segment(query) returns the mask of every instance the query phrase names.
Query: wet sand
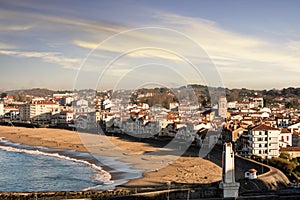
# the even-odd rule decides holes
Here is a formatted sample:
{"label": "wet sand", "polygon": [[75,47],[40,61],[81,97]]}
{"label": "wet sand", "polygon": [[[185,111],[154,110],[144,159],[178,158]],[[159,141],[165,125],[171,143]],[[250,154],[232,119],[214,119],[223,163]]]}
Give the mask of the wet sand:
{"label": "wet sand", "polygon": [[[6,126],[0,126],[0,136],[12,142],[35,146],[40,146],[85,152],[90,152],[97,155],[117,157],[118,159],[129,163],[133,163],[133,168],[144,170],[143,177],[129,181],[123,186],[130,187],[140,187],[147,186],[164,185],[168,182],[185,183],[196,183],[203,184],[215,182],[221,180],[221,168],[213,163],[204,159],[198,157],[182,156],[180,157],[172,155],[155,155],[147,152],[155,152],[165,150],[162,146],[142,142],[134,141],[117,137],[98,135],[58,129],[36,128],[10,127]],[[107,163],[103,162],[103,164],[108,166],[112,163]]]}

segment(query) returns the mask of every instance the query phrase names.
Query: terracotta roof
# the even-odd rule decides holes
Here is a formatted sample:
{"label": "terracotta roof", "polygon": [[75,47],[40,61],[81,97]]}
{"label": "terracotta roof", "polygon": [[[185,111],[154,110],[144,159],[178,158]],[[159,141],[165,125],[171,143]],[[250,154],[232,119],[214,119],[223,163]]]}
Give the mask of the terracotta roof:
{"label": "terracotta roof", "polygon": [[51,105],[59,105],[55,102],[49,101],[36,101],[32,103],[31,104],[35,105],[33,104],[44,105],[42,104],[46,105],[44,104]]}
{"label": "terracotta roof", "polygon": [[281,131],[281,133],[292,133],[286,128],[282,128]]}
{"label": "terracotta roof", "polygon": [[270,130],[280,130],[280,129],[269,126],[264,124],[260,124],[260,125],[255,126],[250,130],[254,131],[263,130],[261,131]]}
{"label": "terracotta roof", "polygon": [[300,148],[298,147],[284,147],[286,148],[281,147],[280,151],[300,151]]}
{"label": "terracotta roof", "polygon": [[252,168],[246,171],[249,171],[247,172],[254,173],[258,171]]}

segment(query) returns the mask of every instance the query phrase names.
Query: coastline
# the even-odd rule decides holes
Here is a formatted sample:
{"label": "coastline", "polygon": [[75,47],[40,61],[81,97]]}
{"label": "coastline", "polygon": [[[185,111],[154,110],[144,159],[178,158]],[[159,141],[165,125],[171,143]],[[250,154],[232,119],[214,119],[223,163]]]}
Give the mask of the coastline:
{"label": "coastline", "polygon": [[[134,162],[136,163],[132,170],[137,169],[145,170],[142,177],[133,179],[128,182],[116,187],[134,187],[157,186],[166,185],[167,182],[173,182],[185,184],[190,184],[194,183],[201,184],[205,184],[215,182],[221,180],[221,168],[213,163],[204,159],[198,157],[186,156],[179,157],[178,159],[167,163],[157,170],[149,170],[148,165],[153,162],[160,161],[152,155],[146,158],[142,157],[145,152],[153,152],[162,148],[141,142],[135,142],[117,137],[111,136],[104,136],[59,129],[37,128],[10,127],[6,126],[0,126],[0,136],[11,142],[34,146],[42,146],[50,148],[55,148],[69,150],[75,150],[79,152],[88,152],[97,153],[98,155],[111,157],[123,155],[122,159],[120,161],[130,163],[135,158]],[[90,139],[87,141],[104,141],[103,144],[98,143],[101,147],[96,149],[95,144],[91,144],[84,140],[86,138]],[[103,169],[113,167],[108,165],[104,162]],[[122,149],[123,154],[117,153],[117,149]],[[111,145],[107,145],[108,141],[114,145],[113,150]],[[108,163],[116,164],[112,160]],[[125,152],[129,155],[124,158]],[[167,156],[165,158],[167,159],[173,156]],[[140,162],[142,161],[149,161],[147,162]]]}

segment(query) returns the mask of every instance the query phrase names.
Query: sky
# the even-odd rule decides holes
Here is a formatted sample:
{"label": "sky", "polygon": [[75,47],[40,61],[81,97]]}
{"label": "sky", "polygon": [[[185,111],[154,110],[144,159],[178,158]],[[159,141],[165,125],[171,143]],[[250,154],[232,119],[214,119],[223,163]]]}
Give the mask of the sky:
{"label": "sky", "polygon": [[0,90],[35,88],[45,88],[61,90],[70,89],[120,89],[150,87],[174,87],[190,84],[201,84],[231,88],[268,89],[290,87],[300,87],[300,15],[299,10],[300,2],[296,0],[281,1],[277,0],[252,1],[240,0],[219,1],[215,0],[166,0],[162,1],[138,0],[89,0],[85,1],[79,0],[18,0],[0,0]]}

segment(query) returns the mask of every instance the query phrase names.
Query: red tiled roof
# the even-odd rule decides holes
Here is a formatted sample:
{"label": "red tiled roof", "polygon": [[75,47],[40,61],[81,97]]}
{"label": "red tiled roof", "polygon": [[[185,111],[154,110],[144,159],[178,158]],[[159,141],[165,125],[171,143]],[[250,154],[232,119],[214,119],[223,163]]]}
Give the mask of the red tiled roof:
{"label": "red tiled roof", "polygon": [[257,170],[252,168],[253,169],[249,169],[248,172],[253,173],[257,172]]}
{"label": "red tiled roof", "polygon": [[281,133],[292,133],[286,128],[282,128],[281,131]]}
{"label": "red tiled roof", "polygon": [[280,130],[280,129],[269,126],[264,124],[260,124],[260,125],[255,126],[250,130],[254,131],[263,130],[261,131],[270,130]]}
{"label": "red tiled roof", "polygon": [[36,104],[43,105],[41,104],[54,105],[59,105],[55,102],[49,101],[36,101],[33,103],[31,104]]}
{"label": "red tiled roof", "polygon": [[300,151],[300,148],[298,147],[284,147],[286,148],[281,147],[280,151]]}

